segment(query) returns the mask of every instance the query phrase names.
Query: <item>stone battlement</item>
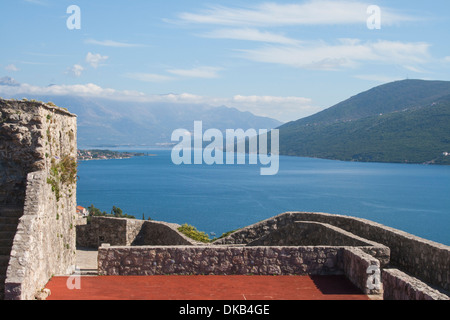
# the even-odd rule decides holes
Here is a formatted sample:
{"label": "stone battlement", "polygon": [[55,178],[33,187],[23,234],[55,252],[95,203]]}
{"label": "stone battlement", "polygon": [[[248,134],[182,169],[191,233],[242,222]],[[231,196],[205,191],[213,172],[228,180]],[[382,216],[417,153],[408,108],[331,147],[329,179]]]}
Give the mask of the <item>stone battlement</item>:
{"label": "stone battlement", "polygon": [[[103,233],[116,242],[99,248],[98,266],[100,275],[158,275],[171,274],[184,275],[188,274],[237,275],[253,274],[258,275],[327,275],[344,274],[366,294],[379,294],[386,288],[385,299],[450,299],[445,293],[448,283],[441,282],[441,287],[424,279],[427,274],[418,266],[407,266],[409,270],[420,270],[416,274],[405,271],[405,267],[399,263],[409,259],[410,263],[424,264],[428,261],[442,261],[442,264],[425,266],[426,270],[434,275],[433,280],[437,283],[449,273],[444,264],[450,248],[364,219],[322,213],[288,212],[237,231],[222,239],[217,240],[209,244],[198,244],[179,233],[174,225],[167,229],[167,223],[151,222],[153,230],[164,230],[157,237],[137,238],[143,229],[150,228],[149,222],[143,221],[131,223],[136,229],[114,227],[120,224],[124,225],[126,219],[102,218],[93,218],[93,229],[97,230],[96,236],[102,234],[100,225],[108,225]],[[406,256],[408,252],[421,249],[424,241],[435,250],[422,251],[420,259]],[[121,238],[129,240],[117,242],[118,236],[111,235],[114,229],[129,234]],[[383,285],[378,287],[371,287],[369,279]],[[369,238],[372,232],[376,233],[378,241]],[[95,245],[108,242],[97,240],[91,238]],[[410,246],[409,250],[401,251],[398,246]],[[392,247],[396,253],[401,252],[402,256],[393,256]],[[375,275],[368,271],[380,270]],[[345,230],[335,225],[346,226]]]}
{"label": "stone battlement", "polygon": [[43,289],[52,275],[71,275],[74,271],[77,246],[98,248],[98,272],[103,275],[209,274],[314,275],[343,274],[368,295],[384,292],[385,299],[449,299],[445,292],[450,290],[450,248],[364,219],[323,213],[288,212],[236,231],[226,237],[207,244],[196,242],[178,231],[178,225],[162,222],[93,217],[90,224],[76,226],[76,175],[77,137],[76,116],[49,103],[0,99],[0,299],[34,299],[36,293]]}
{"label": "stone battlement", "polygon": [[36,292],[43,288],[52,274],[67,274],[75,264],[75,232],[74,223],[76,203],[76,167],[77,137],[76,116],[66,110],[49,103],[22,100],[22,101],[0,99],[0,227],[8,227],[8,233],[0,232],[0,298],[11,299],[33,299]]}

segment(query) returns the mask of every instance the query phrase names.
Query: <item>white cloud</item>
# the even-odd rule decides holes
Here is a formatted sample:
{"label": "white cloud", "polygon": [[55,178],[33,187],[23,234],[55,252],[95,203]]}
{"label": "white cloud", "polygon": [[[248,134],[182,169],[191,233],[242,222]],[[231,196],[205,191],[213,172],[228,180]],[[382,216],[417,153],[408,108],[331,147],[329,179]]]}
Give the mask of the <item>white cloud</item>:
{"label": "white cloud", "polygon": [[403,66],[406,70],[416,73],[426,73],[428,72],[420,68],[413,66],[405,65]]}
{"label": "white cloud", "polygon": [[388,83],[400,80],[403,80],[399,78],[382,75],[372,74],[363,74],[361,75],[355,75],[354,77],[358,79],[376,82],[381,83]]}
{"label": "white cloud", "polygon": [[262,96],[249,96],[237,95],[227,101],[226,105],[242,111],[248,111],[258,115],[274,118],[284,122],[295,120],[311,115],[323,110],[323,107],[314,106],[313,102],[310,98],[298,97]]}
{"label": "white cloud", "polygon": [[[262,26],[266,27],[271,26],[306,25],[367,24],[366,23],[368,17],[367,10],[372,3],[357,1],[349,1],[314,0],[299,4],[287,4],[265,3],[245,8],[234,8],[223,6],[212,6],[198,13],[192,13],[186,12],[179,15],[181,21],[187,23],[207,24],[233,26]],[[398,13],[390,8],[382,7],[383,25],[391,25],[399,22],[408,21],[415,21],[417,18]]]}
{"label": "white cloud", "polygon": [[10,65],[5,66],[5,68],[3,68],[7,71],[14,72],[20,71],[19,70],[14,64],[10,64]]}
{"label": "white cloud", "polygon": [[449,63],[450,63],[450,56],[446,56],[443,60],[444,62]]}
{"label": "white cloud", "polygon": [[100,98],[112,100],[137,102],[156,103],[167,103],[208,105],[212,107],[226,106],[235,108],[241,111],[247,111],[256,115],[270,117],[284,122],[294,120],[311,115],[324,109],[313,105],[312,100],[307,98],[299,97],[255,96],[250,96],[238,95],[226,98],[202,96],[188,93],[160,95],[148,95],[141,92],[133,91],[120,91],[108,88],[103,88],[93,83],[73,85],[55,85],[44,87],[18,83],[14,86],[0,84],[0,94],[7,96],[26,95],[53,96],[72,95],[91,98]]}
{"label": "white cloud", "polygon": [[184,77],[193,78],[207,78],[205,79],[217,78],[219,77],[218,72],[223,69],[220,69],[222,68],[203,66],[205,67],[200,67],[192,69],[171,69],[166,71],[172,74]]}
{"label": "white cloud", "polygon": [[103,88],[95,84],[89,83],[90,84],[67,85],[53,85],[45,87],[36,86],[28,84],[22,84],[15,86],[4,86],[0,85],[0,93],[10,96],[14,96],[20,94],[57,96],[66,95],[73,95],[87,97],[93,97],[113,99],[123,100],[127,99],[136,100],[146,95],[132,91],[118,91],[113,89]]}
{"label": "white cloud", "polygon": [[175,78],[169,76],[156,74],[146,73],[128,73],[124,75],[128,78],[144,82],[154,82],[158,83],[159,82],[163,82],[175,80]]}
{"label": "white cloud", "polygon": [[39,5],[45,6],[49,5],[47,3],[42,1],[36,0],[25,0],[26,2]]}
{"label": "white cloud", "polygon": [[93,54],[90,52],[89,52],[86,57],[86,62],[92,66],[92,67],[97,68],[102,62],[106,61],[109,57],[107,56],[103,56],[99,54]]}
{"label": "white cloud", "polygon": [[179,80],[182,78],[196,78],[211,79],[219,77],[218,72],[223,68],[203,66],[195,68],[191,69],[169,69],[165,71],[172,75],[168,75],[149,73],[129,73],[125,74],[125,77],[136,80],[144,82],[163,82]]}
{"label": "white cloud", "polygon": [[84,67],[78,64],[76,64],[70,68],[69,69],[67,72],[67,73],[72,75],[76,77],[80,77],[83,71],[84,71]]}
{"label": "white cloud", "polygon": [[363,62],[382,62],[386,64],[399,65],[412,67],[415,64],[420,64],[428,62],[430,58],[429,49],[430,45],[426,43],[410,43],[380,40],[375,42],[368,41],[363,43],[357,39],[341,39],[335,44],[331,44],[321,41],[305,43],[298,46],[268,46],[256,49],[240,50],[244,58],[255,61],[261,62],[281,64],[307,69],[328,70],[336,70],[342,68],[352,68],[357,66]]}
{"label": "white cloud", "polygon": [[87,44],[91,44],[103,46],[108,47],[125,48],[142,47],[145,45],[139,44],[134,44],[119,42],[110,40],[106,40],[100,41],[92,39],[89,39],[84,42]]}
{"label": "white cloud", "polygon": [[215,30],[201,35],[202,37],[218,39],[226,39],[241,40],[261,42],[270,43],[274,43],[292,45],[299,44],[300,41],[293,39],[287,37],[283,35],[265,31],[261,31],[257,29],[251,28],[241,28],[239,29],[225,29]]}

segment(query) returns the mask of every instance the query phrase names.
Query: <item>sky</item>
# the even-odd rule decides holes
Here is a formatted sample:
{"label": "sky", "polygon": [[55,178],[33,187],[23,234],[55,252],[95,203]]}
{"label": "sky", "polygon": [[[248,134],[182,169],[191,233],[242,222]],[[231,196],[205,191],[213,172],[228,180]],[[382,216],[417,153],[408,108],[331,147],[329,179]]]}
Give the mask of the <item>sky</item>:
{"label": "sky", "polygon": [[5,97],[15,94],[76,95],[116,100],[223,105],[288,122],[316,113],[361,92],[382,84],[403,79],[450,80],[450,2],[446,0],[414,1],[395,1],[373,0],[364,1],[342,0],[277,1],[125,0],[106,1],[102,0],[0,0],[0,77],[11,77],[16,81],[14,87],[0,81],[0,95]]}

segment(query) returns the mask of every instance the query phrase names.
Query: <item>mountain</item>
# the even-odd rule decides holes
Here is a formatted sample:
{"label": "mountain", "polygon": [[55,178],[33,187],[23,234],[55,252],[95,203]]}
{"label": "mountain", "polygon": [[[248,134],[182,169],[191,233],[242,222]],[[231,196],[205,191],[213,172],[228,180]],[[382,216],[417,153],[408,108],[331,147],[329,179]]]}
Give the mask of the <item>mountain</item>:
{"label": "mountain", "polygon": [[443,152],[450,152],[450,82],[440,81],[404,80],[383,85],[357,95],[332,107],[312,116],[288,123],[280,127],[280,155],[311,157],[350,161],[450,164],[450,156],[445,156]]}
{"label": "mountain", "polygon": [[12,78],[7,76],[5,77],[0,78],[0,85],[5,86],[9,86],[16,87],[20,85],[19,83]]}
{"label": "mountain", "polygon": [[[167,103],[153,103],[118,101],[96,98],[86,98],[75,96],[49,96],[27,95],[26,98],[47,102],[51,101],[60,107],[64,107],[78,116],[78,143],[81,148],[123,146],[154,146],[158,144],[166,144],[171,142],[172,131],[182,128],[193,132],[194,121],[203,121],[203,129],[215,128],[224,131],[228,129],[242,129],[246,130],[250,128],[272,129],[281,125],[282,123],[274,119],[256,116],[248,112],[242,112],[236,109],[224,106],[220,107],[212,107],[207,105]],[[22,99],[23,95],[9,98]]]}

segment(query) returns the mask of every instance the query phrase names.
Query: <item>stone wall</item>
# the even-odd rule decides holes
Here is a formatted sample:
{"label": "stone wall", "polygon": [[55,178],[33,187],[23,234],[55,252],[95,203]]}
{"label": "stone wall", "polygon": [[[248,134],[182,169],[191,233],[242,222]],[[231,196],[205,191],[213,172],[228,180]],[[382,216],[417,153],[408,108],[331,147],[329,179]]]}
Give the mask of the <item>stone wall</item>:
{"label": "stone wall", "polygon": [[50,104],[26,101],[0,100],[0,154],[2,173],[0,177],[0,206],[18,205],[22,202],[23,214],[19,221],[10,256],[5,283],[5,299],[33,299],[36,292],[44,287],[52,275],[68,274],[74,265],[76,252],[74,220],[76,213],[76,156],[77,152],[76,133],[76,116],[63,109]]}
{"label": "stone wall", "polygon": [[[378,260],[360,250],[355,250],[351,247],[323,246],[298,247],[294,246],[282,247],[236,246],[154,246],[132,247],[113,247],[105,246],[99,248],[98,261],[99,275],[111,276],[115,275],[126,276],[174,275],[340,275],[344,274],[359,288],[366,294],[379,294],[382,290],[368,287],[368,280],[371,275],[368,271],[370,265],[380,266]],[[378,272],[376,281],[381,284]]]}
{"label": "stone wall", "polygon": [[384,288],[383,300],[450,300],[449,296],[443,294],[419,280],[404,273],[397,269],[384,269],[382,272],[382,281]]}
{"label": "stone wall", "polygon": [[146,247],[100,247],[98,256],[99,270],[100,275],[165,275],[169,274],[184,275],[305,275],[343,274],[338,267],[338,256],[341,248],[335,247],[250,247],[222,246],[160,246]]}
{"label": "stone wall", "polygon": [[320,245],[331,246],[367,246],[376,245],[375,243],[354,235],[344,230],[325,223],[313,222],[298,221],[275,230],[270,233],[265,235],[260,238],[249,243],[246,245],[253,246],[269,246],[273,245],[284,246],[316,246]]}
{"label": "stone wall", "polygon": [[76,227],[77,247],[96,248],[105,243],[115,246],[129,246],[133,245],[137,246],[148,245],[193,245],[198,243],[186,237],[177,230],[179,225],[162,222],[127,219],[104,217],[92,217],[90,223],[85,225],[80,225]]}
{"label": "stone wall", "polygon": [[297,221],[293,223],[275,230],[270,233],[263,236],[262,237],[247,244],[247,246],[327,246],[358,247],[364,252],[372,256],[378,260],[381,266],[386,266],[390,261],[390,248],[377,243],[354,235],[340,228],[335,227],[328,224],[316,222],[311,222]]}
{"label": "stone wall", "polygon": [[378,295],[383,292],[383,288],[381,280],[381,266],[379,261],[370,255],[367,254],[358,248],[346,248],[343,250],[342,265],[342,269],[349,280],[359,288],[361,288],[366,295]]}
{"label": "stone wall", "polygon": [[346,216],[321,213],[295,212],[288,212],[245,228],[238,231],[223,239],[218,240],[214,243],[218,245],[231,244],[248,244],[275,231],[292,224],[296,221],[313,221],[325,223],[338,227],[361,237],[384,245],[390,248],[391,252],[391,264],[396,267],[432,285],[437,286],[445,290],[450,290],[450,247],[414,236],[405,232],[398,230],[364,219]]}

